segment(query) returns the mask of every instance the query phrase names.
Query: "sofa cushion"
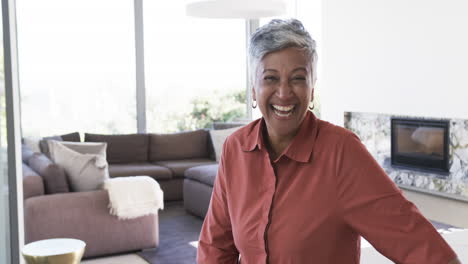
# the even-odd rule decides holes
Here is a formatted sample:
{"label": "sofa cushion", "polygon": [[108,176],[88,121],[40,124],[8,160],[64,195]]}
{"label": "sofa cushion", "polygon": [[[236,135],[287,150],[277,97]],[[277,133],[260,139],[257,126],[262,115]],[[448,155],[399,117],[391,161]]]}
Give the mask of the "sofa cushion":
{"label": "sofa cushion", "polygon": [[193,167],[185,171],[185,177],[208,185],[210,186],[214,186],[214,182],[217,174],[218,168],[218,164],[214,164],[212,165],[208,165]]}
{"label": "sofa cushion", "polygon": [[[209,159],[216,160],[216,155],[213,143],[213,141],[210,134],[209,134],[208,141],[208,145]],[[209,129],[208,132],[209,133]]]}
{"label": "sofa cushion", "polygon": [[33,151],[34,152],[41,152],[40,146],[40,142],[41,138],[33,137],[26,137],[22,138],[22,144],[23,144],[30,147]]}
{"label": "sofa cushion", "polygon": [[63,141],[61,137],[59,136],[51,136],[49,137],[45,137],[41,139],[39,143],[41,152],[49,158],[50,158],[50,155],[48,143],[49,140]]}
{"label": "sofa cushion", "polygon": [[185,171],[190,168],[203,165],[207,165],[216,164],[216,162],[212,160],[208,159],[186,159],[184,160],[160,161],[153,163],[155,164],[169,168],[172,171],[175,178],[183,178],[184,176]]}
{"label": "sofa cushion", "polygon": [[24,163],[22,163],[23,183],[23,198],[24,200],[28,198],[45,194],[44,185],[43,181],[41,176],[39,175],[28,166]]}
{"label": "sofa cushion", "polygon": [[35,153],[28,145],[22,144],[22,161],[25,163],[29,162],[28,161],[32,156]]}
{"label": "sofa cushion", "polygon": [[239,127],[234,127],[234,128],[215,130],[211,130],[209,131],[211,139],[211,143],[212,143],[217,163],[218,162],[219,162],[221,155],[222,151],[222,147],[227,137],[239,129]]}
{"label": "sofa cushion", "polygon": [[150,134],[150,161],[154,162],[155,161],[178,160],[200,158],[209,158],[208,137],[208,132],[205,130],[197,130],[195,131],[184,132],[169,134]]}
{"label": "sofa cushion", "polygon": [[107,142],[107,159],[110,164],[119,163],[123,163],[148,162],[149,137],[147,134],[136,134],[114,135],[107,135],[93,134],[85,133],[85,142]]}
{"label": "sofa cushion", "polygon": [[45,190],[46,194],[60,193],[69,192],[70,190],[67,179],[66,174],[63,168],[58,165],[54,163],[47,157],[41,153],[35,153],[28,161],[29,167],[37,173],[43,178]]}
{"label": "sofa cushion", "polygon": [[183,188],[184,178],[174,178],[170,180],[164,180],[158,181],[159,184],[164,193],[164,200],[167,201],[182,201],[183,199]]}
{"label": "sofa cushion", "polygon": [[167,180],[172,179],[172,172],[167,168],[149,163],[131,163],[129,164],[113,164],[109,165],[109,171],[110,177],[122,177],[129,176],[146,175],[151,177],[157,180]]}
{"label": "sofa cushion", "polygon": [[59,136],[61,137],[63,141],[77,142],[81,142],[81,138],[79,132],[75,132],[71,133],[62,135]]}
{"label": "sofa cushion", "polygon": [[58,141],[51,140],[49,143],[50,150],[56,163],[65,169],[69,180],[71,189],[74,191],[90,191],[99,189],[101,187],[105,180],[109,178],[108,165],[104,153],[105,150],[100,151],[101,154],[89,154],[87,153],[83,154],[73,150],[65,146]]}
{"label": "sofa cushion", "polygon": [[213,190],[213,187],[195,180],[185,178],[183,188],[183,201],[184,207],[186,211],[199,217],[204,218],[208,210]]}
{"label": "sofa cushion", "polygon": [[67,141],[80,142],[80,136],[78,132],[73,132],[75,133],[71,133],[62,135],[58,135],[47,137],[42,138],[39,142],[39,146],[42,153],[43,153],[48,157],[50,158],[50,155],[48,147],[48,140]]}

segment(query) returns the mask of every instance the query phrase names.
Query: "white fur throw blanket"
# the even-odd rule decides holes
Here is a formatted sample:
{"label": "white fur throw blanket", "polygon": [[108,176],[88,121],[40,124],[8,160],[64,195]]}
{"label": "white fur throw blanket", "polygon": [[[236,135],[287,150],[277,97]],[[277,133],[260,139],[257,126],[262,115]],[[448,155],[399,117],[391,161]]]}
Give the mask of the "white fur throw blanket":
{"label": "white fur throw blanket", "polygon": [[104,182],[103,188],[107,190],[109,195],[109,202],[110,214],[115,215],[120,219],[131,219],[150,214],[157,214],[158,209],[164,209],[163,198],[163,193],[157,181],[148,176],[133,176],[129,177],[121,177],[109,179]]}

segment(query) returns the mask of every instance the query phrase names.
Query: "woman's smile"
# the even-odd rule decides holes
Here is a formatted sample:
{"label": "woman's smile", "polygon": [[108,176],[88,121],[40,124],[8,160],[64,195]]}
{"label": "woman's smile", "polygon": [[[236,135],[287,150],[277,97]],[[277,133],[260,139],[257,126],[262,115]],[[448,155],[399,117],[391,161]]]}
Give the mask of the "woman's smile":
{"label": "woman's smile", "polygon": [[289,119],[289,117],[295,113],[296,105],[284,105],[270,104],[270,107],[272,111],[273,111],[277,118],[282,119]]}

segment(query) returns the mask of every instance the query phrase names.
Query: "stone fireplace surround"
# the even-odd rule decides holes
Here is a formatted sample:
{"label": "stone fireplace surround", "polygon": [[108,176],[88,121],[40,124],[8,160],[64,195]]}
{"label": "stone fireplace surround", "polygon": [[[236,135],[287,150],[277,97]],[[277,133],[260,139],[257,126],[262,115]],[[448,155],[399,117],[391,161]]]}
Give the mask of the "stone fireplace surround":
{"label": "stone fireplace surround", "polygon": [[449,119],[449,174],[444,176],[434,173],[417,170],[397,168],[391,165],[391,117],[406,118],[415,118],[428,119],[428,117],[418,117],[373,113],[351,112],[344,112],[344,127],[352,131],[358,135],[365,146],[390,177],[400,188],[418,191],[447,198],[468,202],[468,120],[458,119]]}

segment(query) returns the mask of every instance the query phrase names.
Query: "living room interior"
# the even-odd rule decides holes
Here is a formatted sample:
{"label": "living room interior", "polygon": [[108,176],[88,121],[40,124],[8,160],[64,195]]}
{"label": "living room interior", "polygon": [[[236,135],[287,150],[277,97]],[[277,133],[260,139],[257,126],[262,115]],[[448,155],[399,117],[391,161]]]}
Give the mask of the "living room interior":
{"label": "living room interior", "polygon": [[[468,67],[468,37],[464,34],[468,29],[467,2],[455,0],[443,1],[406,1],[284,0],[282,14],[273,16],[241,18],[208,18],[189,15],[187,7],[193,0],[160,2],[139,0],[129,1],[56,1],[7,0],[2,2],[4,22],[4,66],[2,70],[0,139],[1,185],[4,194],[0,199],[0,229],[8,239],[0,243],[0,263],[26,263],[25,248],[28,243],[57,238],[79,239],[86,242],[82,263],[92,264],[119,263],[195,263],[198,236],[208,207],[224,139],[242,126],[262,116],[258,109],[252,109],[252,95],[248,83],[247,48],[249,35],[274,18],[299,18],[318,44],[318,78],[315,88],[314,114],[319,118],[351,130],[357,135],[390,177],[456,251],[461,261],[468,262],[468,111],[466,106],[468,81],[465,72]],[[109,209],[113,190],[111,184],[98,184],[109,177],[140,190],[146,189],[161,202],[151,214],[138,212],[138,217],[119,215],[119,208]],[[437,168],[427,166],[427,157],[397,160],[396,144],[413,137],[402,136],[409,129],[431,143],[430,152],[444,156]],[[363,238],[361,244],[361,263],[392,263]],[[92,170],[76,171],[78,161],[94,164]],[[92,175],[92,179],[82,180],[84,174]]]}

